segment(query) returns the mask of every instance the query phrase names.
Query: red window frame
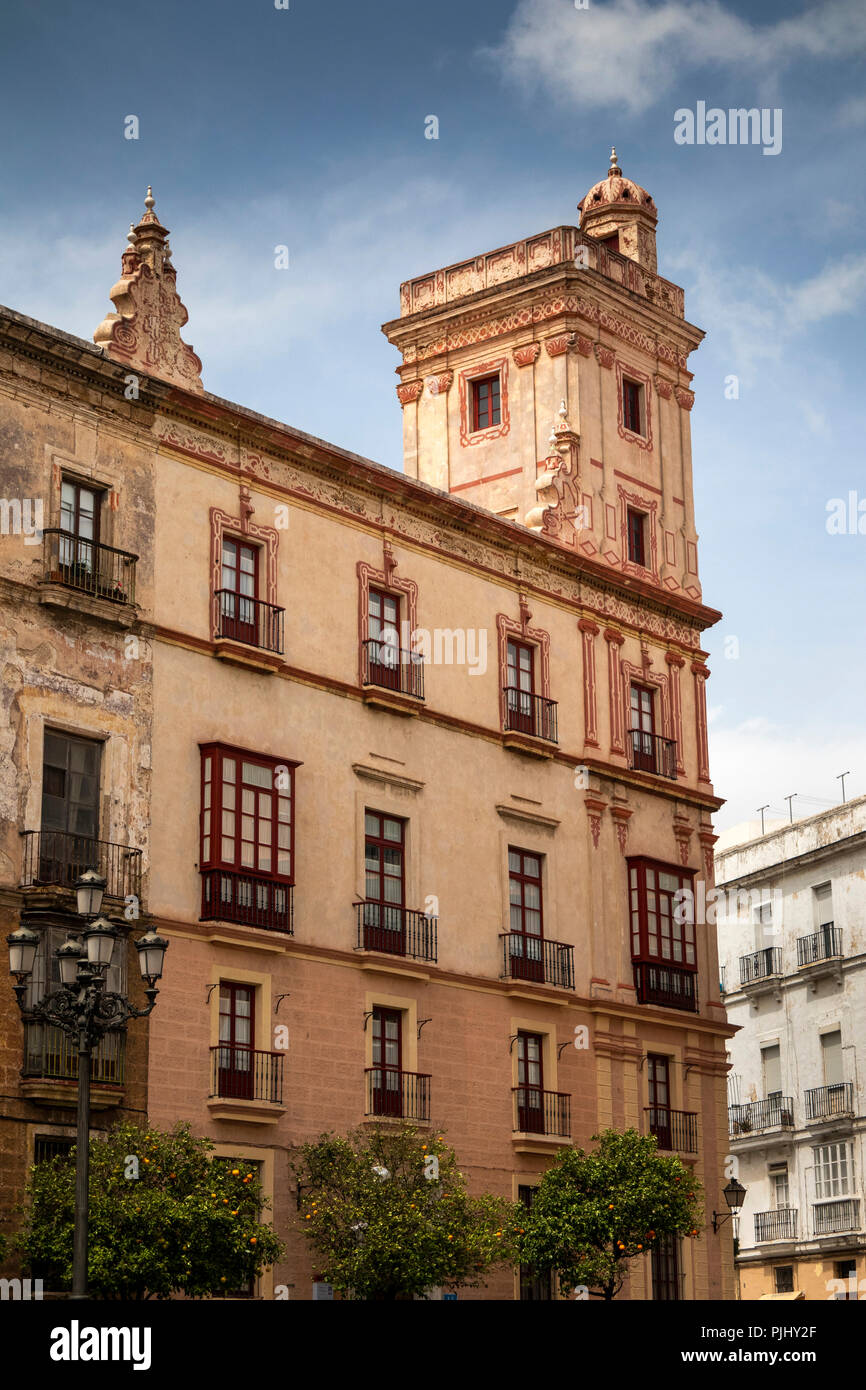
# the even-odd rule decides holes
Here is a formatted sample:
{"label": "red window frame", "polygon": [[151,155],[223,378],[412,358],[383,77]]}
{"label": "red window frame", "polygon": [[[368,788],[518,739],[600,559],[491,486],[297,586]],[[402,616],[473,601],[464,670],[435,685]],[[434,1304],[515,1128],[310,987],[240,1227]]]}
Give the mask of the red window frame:
{"label": "red window frame", "polygon": [[477,431],[501,425],[501,382],[499,372],[488,376],[476,379],[471,382],[472,412],[472,430]]}
{"label": "red window frame", "polygon": [[[372,1021],[373,1114],[400,1117],[402,1114],[402,1037],[403,1017],[401,1011],[374,1005]],[[387,1036],[390,1029],[392,1036]]]}
{"label": "red window frame", "polygon": [[[221,542],[220,577],[221,635],[253,645],[257,645],[257,603],[259,591],[259,567],[260,547],[230,535],[224,535]],[[227,563],[227,553],[233,552],[233,563]]]}
{"label": "red window frame", "polygon": [[632,751],[634,769],[655,773],[659,772],[655,740],[656,730],[656,691],[652,688],[633,681],[629,689],[629,728]]}
{"label": "red window frame", "polygon": [[[256,989],[252,985],[221,981],[219,1007],[219,1057],[217,1094],[221,1097],[244,1099],[253,1099],[254,1082],[255,1018]],[[243,1002],[249,1004],[249,1013],[245,1016],[239,1013],[237,1006],[242,994],[248,997]],[[237,1036],[239,1032],[249,1035],[239,1041]]]}
{"label": "red window frame", "polygon": [[644,432],[642,421],[642,384],[627,377],[623,377],[622,384],[622,405],[623,425],[625,429],[633,433],[643,436]]}
{"label": "red window frame", "polygon": [[627,527],[628,561],[646,569],[646,514],[632,508],[627,508]]}
{"label": "red window frame", "polygon": [[518,1131],[525,1133],[544,1133],[544,1105],[543,1034],[520,1030],[517,1036],[518,1086]]}
{"label": "red window frame", "polygon": [[660,1149],[671,1149],[670,1098],[670,1074],[669,1057],[657,1054],[647,1054],[647,1088],[650,1128],[650,1132],[656,1135]]}
{"label": "red window frame", "polygon": [[694,872],[646,858],[630,858],[627,862],[632,960],[636,962],[662,963],[695,973],[698,969],[695,932],[694,911],[687,914],[692,920],[677,923],[673,898],[676,891],[686,889],[693,892]]}
{"label": "red window frame", "polygon": [[[405,855],[406,821],[401,818],[365,808],[365,897],[364,912],[365,946],[369,949],[385,950],[402,954],[405,947]],[[385,832],[392,825],[399,831],[399,838]],[[388,865],[398,872],[387,872]]]}
{"label": "red window frame", "polygon": [[606,246],[608,249],[618,253],[620,252],[620,245],[619,230],[610,235],[600,239],[602,245]]}
{"label": "red window frame", "polygon": [[[223,869],[254,879],[265,879],[285,884],[295,884],[295,769],[302,764],[289,759],[271,757],[226,744],[199,744],[201,756],[200,840],[200,870]],[[268,786],[245,775],[245,765],[268,773]],[[244,845],[254,845],[253,863],[244,862]],[[269,867],[259,867],[266,847],[271,850]],[[288,786],[277,785],[276,770],[281,769],[281,780],[288,776]],[[280,837],[279,826],[288,825],[288,834]],[[280,869],[280,859],[288,856],[288,867]],[[262,802],[264,797],[270,800],[270,816]],[[226,775],[232,763],[235,781]],[[253,793],[251,812],[250,799],[244,793]],[[281,838],[289,843],[280,845]]]}
{"label": "red window frame", "polygon": [[[509,888],[509,951],[511,972],[514,977],[542,981],[544,976],[543,944],[544,934],[542,877],[543,873],[542,858],[540,854],[513,846],[508,846]],[[537,896],[537,905],[531,900]]]}
{"label": "red window frame", "polygon": [[508,728],[535,736],[536,732],[535,709],[535,658],[536,648],[531,644],[509,638],[506,647],[506,702],[508,718]]}

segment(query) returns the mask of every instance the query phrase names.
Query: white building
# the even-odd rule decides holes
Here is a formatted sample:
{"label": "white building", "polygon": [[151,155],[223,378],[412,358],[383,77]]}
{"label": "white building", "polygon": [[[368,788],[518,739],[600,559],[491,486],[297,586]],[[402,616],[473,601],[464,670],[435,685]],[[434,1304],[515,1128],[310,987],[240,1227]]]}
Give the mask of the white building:
{"label": "white building", "polygon": [[741,1029],[730,1041],[729,1116],[732,1171],[748,1190],[739,1220],[739,1271],[742,1298],[799,1291],[812,1300],[866,1295],[866,859],[866,796],[726,849],[716,855],[716,886],[725,891],[715,907],[722,989],[730,1021]]}

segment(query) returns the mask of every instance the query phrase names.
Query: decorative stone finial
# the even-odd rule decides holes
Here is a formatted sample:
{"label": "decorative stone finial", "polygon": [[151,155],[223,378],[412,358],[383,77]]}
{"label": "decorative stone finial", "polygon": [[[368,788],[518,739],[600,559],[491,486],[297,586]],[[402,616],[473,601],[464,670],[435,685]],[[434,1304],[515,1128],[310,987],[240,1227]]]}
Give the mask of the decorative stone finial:
{"label": "decorative stone finial", "polygon": [[621,176],[622,171],[618,164],[615,146],[612,146],[610,160],[609,173],[609,177],[613,175],[617,175]]}
{"label": "decorative stone finial", "polygon": [[136,243],[136,237],[134,224],[130,223],[129,231],[127,235],[127,240],[133,249],[135,249]]}
{"label": "decorative stone finial", "polygon": [[152,187],[148,184],[147,193],[144,201],[146,209],[151,213],[155,204],[155,200],[152,194]]}

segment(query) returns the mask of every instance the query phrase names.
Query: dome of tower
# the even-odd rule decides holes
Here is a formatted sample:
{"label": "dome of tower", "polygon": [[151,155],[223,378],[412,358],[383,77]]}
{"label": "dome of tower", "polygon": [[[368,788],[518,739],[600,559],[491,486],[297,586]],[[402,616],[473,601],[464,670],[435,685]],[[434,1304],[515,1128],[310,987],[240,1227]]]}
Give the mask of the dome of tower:
{"label": "dome of tower", "polygon": [[617,161],[616,150],[612,148],[608,176],[594,185],[577,206],[581,214],[580,226],[583,230],[587,220],[594,220],[592,215],[597,212],[607,214],[614,210],[636,209],[656,222],[658,215],[652,196],[643,188],[632,180],[624,177]]}

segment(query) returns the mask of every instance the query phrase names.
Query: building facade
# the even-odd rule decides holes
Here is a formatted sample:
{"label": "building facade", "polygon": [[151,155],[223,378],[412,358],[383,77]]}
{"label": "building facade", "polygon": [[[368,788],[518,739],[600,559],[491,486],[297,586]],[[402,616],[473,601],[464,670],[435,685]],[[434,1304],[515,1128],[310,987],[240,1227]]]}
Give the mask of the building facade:
{"label": "building facade", "polygon": [[[404,419],[404,476],[203,391],[200,361],[180,335],[187,318],[152,197],[131,237],[95,349],[40,326],[40,376],[31,388],[50,432],[59,378],[87,375],[87,406],[131,442],[130,478],[143,473],[146,566],[135,615],[152,696],[149,821],[140,828],[146,915],[171,942],[159,1000],[148,1027],[148,1118],[161,1127],[185,1117],[224,1152],[257,1163],[287,1259],[262,1279],[259,1294],[310,1298],[315,1269],[298,1228],[292,1150],[322,1132],[406,1118],[448,1134],[472,1186],[527,1201],[559,1146],[588,1143],[598,1128],[638,1126],[691,1165],[717,1206],[727,1148],[725,1091],[727,1022],[718,994],[715,938],[674,921],[672,895],[696,877],[711,879],[715,797],[708,771],[703,630],[720,616],[701,602],[692,501],[687,360],[703,335],[684,319],[682,291],[655,274],[655,206],[613,163],[583,201],[580,228],[563,227],[403,285],[400,317],[384,329],[402,354],[397,392]],[[734,1290],[730,1232],[660,1250],[634,1271],[625,1297],[725,1298]],[[502,1271],[471,1298],[544,1297],[536,1283]],[[96,458],[112,487],[127,495],[126,455],[112,446]],[[8,383],[20,382],[18,342],[38,329],[10,315]],[[20,862],[10,853],[6,892],[10,919],[20,906]],[[33,556],[26,582],[39,593],[47,575]],[[18,717],[11,752],[35,739]],[[8,1084],[15,1092],[15,1026],[11,1021]],[[48,775],[34,752],[34,793]]]}
{"label": "building facade", "polygon": [[719,901],[719,952],[722,988],[730,1022],[740,1030],[732,1037],[729,1116],[731,1152],[747,1193],[739,1223],[739,1275],[742,1298],[801,1292],[808,1300],[866,1297],[866,1215],[864,1211],[866,1104],[863,1087],[866,1038],[866,962],[864,863],[866,856],[866,798],[861,798],[721,852],[716,861],[717,888],[725,893]]}

